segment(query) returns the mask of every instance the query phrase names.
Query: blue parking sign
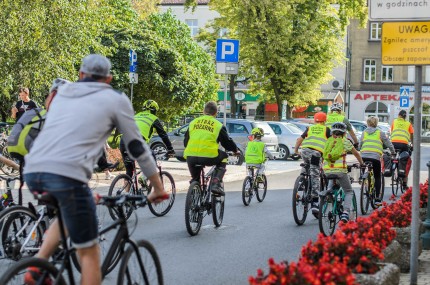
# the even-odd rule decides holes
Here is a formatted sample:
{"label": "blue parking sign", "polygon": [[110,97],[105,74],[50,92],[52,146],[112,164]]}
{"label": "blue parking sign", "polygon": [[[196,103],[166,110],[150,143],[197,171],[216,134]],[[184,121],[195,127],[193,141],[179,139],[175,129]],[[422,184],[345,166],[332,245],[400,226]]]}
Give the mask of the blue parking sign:
{"label": "blue parking sign", "polygon": [[400,108],[409,108],[409,96],[400,96]]}
{"label": "blue parking sign", "polygon": [[239,40],[225,39],[217,39],[216,46],[216,62],[221,62],[238,63],[239,59]]}
{"label": "blue parking sign", "polygon": [[129,72],[136,72],[137,70],[137,54],[134,50],[130,50],[129,53],[129,62],[130,60]]}

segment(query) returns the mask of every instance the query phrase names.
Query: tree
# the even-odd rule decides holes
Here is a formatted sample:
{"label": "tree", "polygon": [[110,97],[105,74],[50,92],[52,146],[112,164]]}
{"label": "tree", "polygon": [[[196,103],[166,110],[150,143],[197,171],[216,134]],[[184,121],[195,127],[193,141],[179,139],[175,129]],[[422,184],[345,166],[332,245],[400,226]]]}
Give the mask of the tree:
{"label": "tree", "polygon": [[337,1],[338,9],[332,7],[335,1],[325,0],[281,0],[277,1],[265,0],[211,0],[209,4],[211,8],[217,10],[222,16],[214,21],[217,27],[227,27],[233,36],[241,41],[240,56],[244,63],[249,68],[247,73],[251,76],[251,91],[265,95],[266,99],[275,99],[278,105],[278,114],[281,115],[282,101],[287,99],[289,107],[297,104],[312,103],[321,98],[320,85],[331,79],[330,71],[344,59],[342,42],[350,17],[358,17],[363,24],[366,19],[367,11],[365,7],[367,1],[361,0],[354,0],[350,1],[342,0]]}

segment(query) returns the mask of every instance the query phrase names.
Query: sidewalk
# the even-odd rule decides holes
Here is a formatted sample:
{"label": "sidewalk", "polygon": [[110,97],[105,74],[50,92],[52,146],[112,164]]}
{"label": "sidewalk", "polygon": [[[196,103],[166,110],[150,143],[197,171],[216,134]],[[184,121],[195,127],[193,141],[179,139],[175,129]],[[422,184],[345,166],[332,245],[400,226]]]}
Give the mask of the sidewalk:
{"label": "sidewalk", "polygon": [[[417,284],[420,285],[429,285],[430,283],[430,250],[423,250],[420,256],[419,257],[419,264],[417,280]],[[409,285],[410,283],[410,273],[402,273],[400,277],[400,281],[399,285]]]}

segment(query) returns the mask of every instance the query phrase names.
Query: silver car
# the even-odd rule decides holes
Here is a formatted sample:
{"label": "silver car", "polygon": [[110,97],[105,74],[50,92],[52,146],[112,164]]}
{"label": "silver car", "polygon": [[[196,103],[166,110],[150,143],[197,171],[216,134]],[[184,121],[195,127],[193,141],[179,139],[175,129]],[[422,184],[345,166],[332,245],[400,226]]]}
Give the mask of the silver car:
{"label": "silver car", "polygon": [[300,158],[297,156],[292,156],[294,153],[294,149],[297,139],[302,135],[303,131],[295,125],[291,123],[287,122],[269,121],[268,123],[270,127],[271,127],[278,138],[279,148],[279,153],[278,158],[284,160],[290,157],[295,160]]}

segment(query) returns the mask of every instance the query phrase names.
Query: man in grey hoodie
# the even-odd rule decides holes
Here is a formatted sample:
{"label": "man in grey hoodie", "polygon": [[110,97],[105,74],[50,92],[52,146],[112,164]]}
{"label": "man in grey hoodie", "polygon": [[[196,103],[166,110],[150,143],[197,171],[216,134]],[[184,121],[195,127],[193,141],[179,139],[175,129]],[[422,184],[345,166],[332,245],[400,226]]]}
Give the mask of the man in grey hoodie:
{"label": "man in grey hoodie", "polygon": [[[91,54],[83,59],[79,74],[79,82],[71,83],[59,87],[56,97],[52,102],[43,128],[35,142],[30,152],[25,158],[24,178],[30,190],[40,192],[48,192],[57,199],[65,225],[72,242],[78,253],[82,270],[82,277],[81,284],[101,284],[100,259],[98,241],[98,226],[94,201],[92,193],[87,184],[91,176],[94,166],[103,150],[104,144],[114,127],[118,128],[123,135],[129,155],[138,162],[143,172],[147,176],[154,187],[154,191],[148,197],[149,201],[157,203],[170,196],[165,192],[157,171],[157,167],[151,155],[151,151],[142,138],[133,117],[134,112],[130,102],[125,94],[115,90],[109,85],[112,79],[110,62],[106,57],[95,54]],[[57,220],[50,226],[41,248],[36,256],[47,259],[52,255],[59,241],[59,228]],[[30,269],[25,276],[30,278],[33,274]]]}
{"label": "man in grey hoodie", "polygon": [[381,204],[383,197],[379,197],[381,189],[381,183],[383,178],[381,175],[381,159],[383,152],[383,148],[389,148],[392,154],[396,152],[393,145],[384,132],[376,128],[377,127],[379,120],[377,117],[369,117],[367,120],[367,128],[363,132],[360,141],[360,150],[363,161],[366,162],[368,161],[372,163],[373,167],[373,171],[375,180],[375,193],[377,198],[375,200],[375,205],[379,207]]}

